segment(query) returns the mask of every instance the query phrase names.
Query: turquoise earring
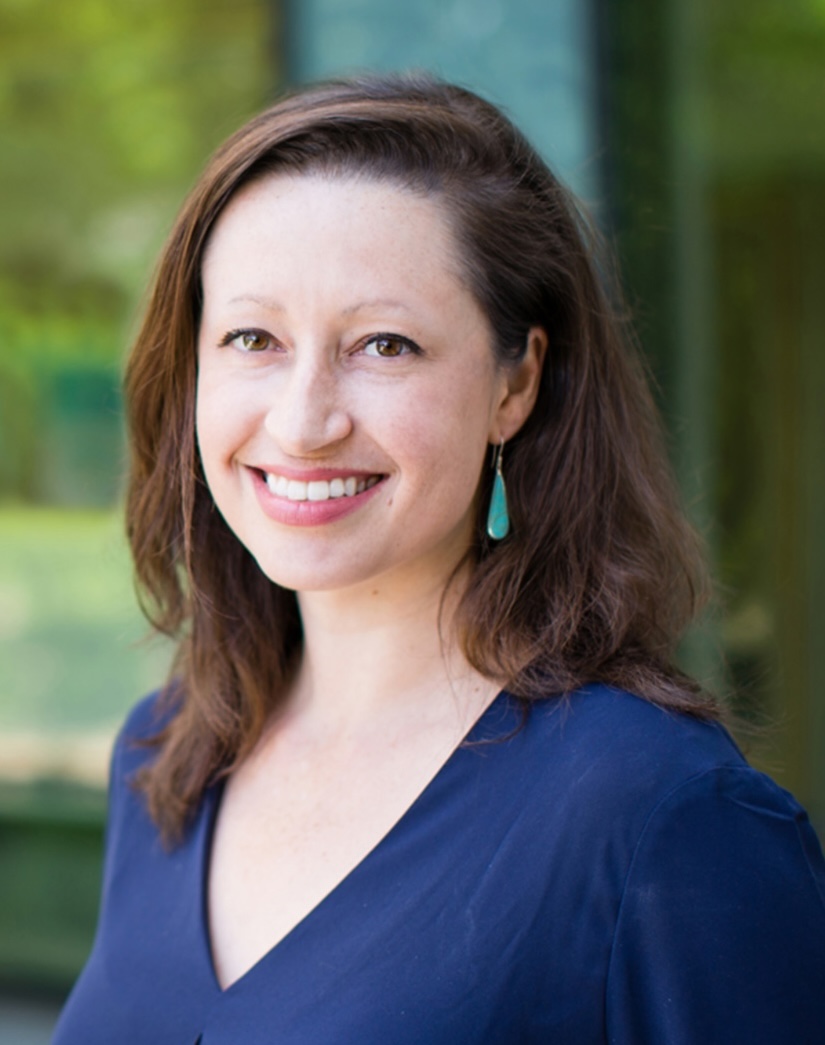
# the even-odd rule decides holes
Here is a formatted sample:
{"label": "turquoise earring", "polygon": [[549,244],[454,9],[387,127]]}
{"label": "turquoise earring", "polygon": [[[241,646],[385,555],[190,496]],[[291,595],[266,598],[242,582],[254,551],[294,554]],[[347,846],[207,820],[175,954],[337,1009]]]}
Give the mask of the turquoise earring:
{"label": "turquoise earring", "polygon": [[495,475],[487,520],[487,535],[494,540],[500,540],[507,536],[510,530],[510,521],[507,502],[506,490],[502,472],[502,458],[504,442],[503,437],[500,444],[496,449],[494,461]]}

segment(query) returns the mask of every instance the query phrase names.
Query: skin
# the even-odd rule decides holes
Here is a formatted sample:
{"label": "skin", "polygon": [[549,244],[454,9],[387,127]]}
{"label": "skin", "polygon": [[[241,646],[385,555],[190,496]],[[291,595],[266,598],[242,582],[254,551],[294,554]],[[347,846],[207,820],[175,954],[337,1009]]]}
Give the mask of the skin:
{"label": "skin", "polygon": [[[216,975],[223,986],[239,978],[348,874],[408,808],[501,687],[471,670],[449,632],[449,615],[461,583],[451,590],[442,637],[438,627],[439,605],[447,580],[469,546],[482,467],[489,466],[489,447],[513,436],[533,407],[546,343],[542,329],[531,330],[523,363],[504,369],[495,363],[487,320],[464,281],[449,225],[437,201],[385,183],[356,178],[278,175],[247,186],[232,199],[213,229],[202,269],[204,304],[198,347],[197,431],[209,490],[229,525],[272,581],[297,591],[304,629],[304,650],[282,708],[251,755],[229,778],[218,817],[210,865],[209,918]],[[296,507],[267,488],[266,473],[299,481],[356,477],[375,484],[358,497]]]}

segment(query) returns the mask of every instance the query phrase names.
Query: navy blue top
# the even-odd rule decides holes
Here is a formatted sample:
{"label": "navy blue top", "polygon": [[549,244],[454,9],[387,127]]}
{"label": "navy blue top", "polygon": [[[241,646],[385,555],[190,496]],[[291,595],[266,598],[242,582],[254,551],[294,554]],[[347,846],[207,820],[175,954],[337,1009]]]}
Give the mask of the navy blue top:
{"label": "navy blue top", "polygon": [[821,1045],[825,1038],[825,862],[806,815],[792,797],[747,765],[723,728],[668,713],[626,693],[596,687],[535,706],[520,730],[521,709],[502,693],[407,812],[352,872],[244,976],[222,992],[213,973],[206,921],[207,857],[221,789],[208,790],[184,845],[165,853],[141,802],[126,781],[150,754],[130,742],[154,730],[152,701],[135,708],[115,748],[101,913],[94,949],[58,1024],[54,1045],[431,1045],[550,1043],[554,1045],[777,1045]]}

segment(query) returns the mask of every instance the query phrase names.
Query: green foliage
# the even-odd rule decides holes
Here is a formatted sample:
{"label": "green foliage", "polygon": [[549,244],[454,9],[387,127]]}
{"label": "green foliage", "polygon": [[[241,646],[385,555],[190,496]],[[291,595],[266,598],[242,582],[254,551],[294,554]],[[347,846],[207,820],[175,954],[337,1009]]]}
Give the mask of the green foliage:
{"label": "green foliage", "polygon": [[105,0],[0,0],[0,131],[4,143],[0,179],[0,497],[62,499],[32,478],[32,467],[49,452],[41,445],[48,430],[53,385],[68,369],[98,370],[97,385],[121,358],[141,289],[182,197],[214,145],[262,104],[275,77],[271,45],[271,5],[261,0]]}
{"label": "green foliage", "polygon": [[115,4],[108,0],[27,0],[1,0],[0,5],[0,122],[4,129],[4,162],[0,176],[0,198],[6,201],[0,263],[7,307],[13,287],[16,307],[38,315],[49,311],[120,320],[184,190],[216,142],[264,99],[268,77],[266,7],[258,0],[204,3],[193,0],[128,0]]}
{"label": "green foliage", "polygon": [[825,0],[728,0],[703,5],[707,41],[703,69],[709,130],[716,167],[720,170],[735,170],[738,177],[800,175],[823,171],[825,156]]}

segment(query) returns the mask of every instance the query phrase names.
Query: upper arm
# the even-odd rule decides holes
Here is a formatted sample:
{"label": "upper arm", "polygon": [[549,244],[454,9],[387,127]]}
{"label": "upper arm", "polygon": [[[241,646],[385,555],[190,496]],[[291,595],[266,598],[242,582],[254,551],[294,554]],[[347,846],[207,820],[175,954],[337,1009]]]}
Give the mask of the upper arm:
{"label": "upper arm", "polygon": [[642,834],[629,871],[619,911],[607,985],[606,1014],[610,1045],[687,1045],[721,1043],[818,1043],[825,1040],[825,862],[808,819],[794,800],[761,774],[741,766],[705,772],[672,792],[653,812]]}

